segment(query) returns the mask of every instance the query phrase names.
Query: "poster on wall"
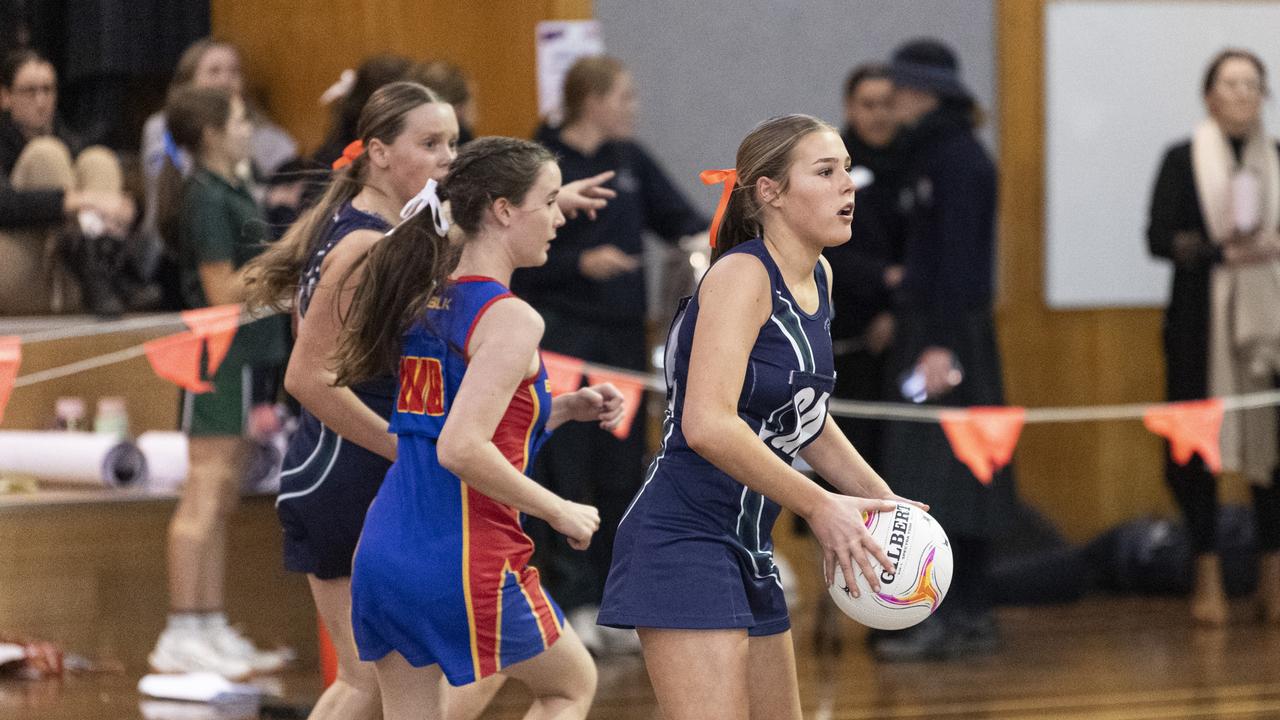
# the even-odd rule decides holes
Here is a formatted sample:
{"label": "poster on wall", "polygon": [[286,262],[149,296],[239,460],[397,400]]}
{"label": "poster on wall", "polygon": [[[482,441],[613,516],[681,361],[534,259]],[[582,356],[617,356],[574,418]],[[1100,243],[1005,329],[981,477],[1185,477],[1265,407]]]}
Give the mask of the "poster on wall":
{"label": "poster on wall", "polygon": [[600,23],[594,20],[578,21],[545,21],[537,23],[536,38],[537,82],[539,115],[554,126],[560,124],[563,79],[572,65],[580,57],[601,54],[605,51]]}

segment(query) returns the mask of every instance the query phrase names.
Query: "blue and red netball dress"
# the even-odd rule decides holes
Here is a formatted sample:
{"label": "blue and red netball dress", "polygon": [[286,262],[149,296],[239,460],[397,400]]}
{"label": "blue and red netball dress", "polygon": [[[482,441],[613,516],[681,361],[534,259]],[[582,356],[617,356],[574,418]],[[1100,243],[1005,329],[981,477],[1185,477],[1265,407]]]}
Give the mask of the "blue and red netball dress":
{"label": "blue and red netball dress", "polygon": [[[512,295],[504,285],[487,278],[463,277],[451,284],[430,302],[427,317],[405,336],[400,369],[400,391],[390,427],[399,436],[398,455],[370,509],[355,559],[352,578],[353,628],[361,659],[372,662],[395,650],[415,667],[438,663],[452,685],[467,684],[545,651],[561,636],[563,613],[541,586],[537,569],[527,566],[534,546],[521,527],[519,512],[472,489],[439,464],[435,446],[466,370],[467,344],[478,321],[492,304]],[[546,436],[545,426],[552,405],[544,367],[519,385],[492,439],[511,464],[524,473]]]}
{"label": "blue and red netball dress", "polygon": [[[283,530],[284,560],[287,570],[312,574],[324,580],[351,575],[351,562],[367,510],[391,463],[384,458],[342,438],[303,407],[297,431],[292,436],[282,467],[280,491],[275,505]],[[327,224],[303,272],[296,305],[299,316],[305,317],[318,282],[323,261],[344,237],[358,230],[389,231],[390,225],[381,217],[355,209],[349,202],[339,208]],[[395,377],[389,376],[359,384],[352,389],[362,402],[384,418],[390,417],[397,390]],[[326,281],[340,282],[342,278],[331,278]]]}
{"label": "blue and red netball dress", "polygon": [[[752,637],[785,632],[790,626],[778,569],[774,564],[771,530],[781,508],[773,501],[749,489],[688,448],[681,426],[691,347],[699,313],[697,294],[682,301],[668,336],[665,365],[668,404],[662,449],[649,468],[645,481],[620,524],[598,622],[605,626],[698,629],[746,628]],[[753,255],[764,265],[770,278],[773,307],[752,348],[737,408],[739,415],[778,457],[790,465],[799,451],[819,435],[826,420],[828,402],[835,380],[829,325],[828,279],[820,262],[814,271],[821,303],[814,315],[806,314],[795,301],[761,239],[756,239],[728,251]]]}

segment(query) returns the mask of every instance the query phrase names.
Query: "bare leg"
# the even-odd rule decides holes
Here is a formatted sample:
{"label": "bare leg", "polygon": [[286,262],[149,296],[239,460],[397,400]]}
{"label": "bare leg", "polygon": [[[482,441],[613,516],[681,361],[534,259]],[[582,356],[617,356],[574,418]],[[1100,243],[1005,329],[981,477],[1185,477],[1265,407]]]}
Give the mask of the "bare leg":
{"label": "bare leg", "polygon": [[499,673],[470,684],[456,687],[448,684],[447,680],[441,676],[441,709],[443,720],[477,720],[508,678],[505,673]]}
{"label": "bare leg", "polygon": [[594,663],[574,630],[566,623],[560,638],[545,652],[504,669],[502,673],[525,684],[534,694],[534,702],[524,716],[525,720],[583,720],[589,711],[595,695],[597,675]]}
{"label": "bare leg", "polygon": [[181,612],[204,612],[221,610],[223,606],[223,579],[225,572],[225,519],[238,501],[240,478],[243,465],[242,441],[236,437],[192,437],[189,444],[191,463],[190,475],[169,526],[169,580],[171,609]]}
{"label": "bare leg", "polygon": [[748,687],[749,649],[750,642],[745,629],[692,630],[641,628],[639,632],[647,670],[665,720],[748,720],[751,697]]}
{"label": "bare leg", "polygon": [[792,632],[786,632],[769,636],[748,638],[748,669],[750,704],[750,717],[754,720],[801,720],[802,714],[797,678]]}
{"label": "bare leg", "polygon": [[359,660],[352,632],[350,578],[323,580],[311,575],[308,579],[318,612],[333,642],[338,660],[337,680],[325,690],[309,716],[310,720],[377,720],[383,716],[377,676],[372,663],[366,663]]}
{"label": "bare leg", "polygon": [[114,153],[105,147],[96,145],[85,149],[77,156],[74,165],[76,188],[83,190],[120,193],[123,188],[123,176],[120,164]]}
{"label": "bare leg", "polygon": [[[5,261],[0,267],[0,315],[29,315],[46,314],[61,307],[62,295],[55,288],[66,279],[57,271],[50,237],[59,224],[22,228],[7,228],[0,236],[0,255]],[[64,144],[55,138],[50,137],[31,140],[19,155],[9,179],[12,187],[18,190],[59,189],[67,190],[73,187],[74,179],[69,152]]]}
{"label": "bare leg", "polygon": [[1191,602],[1191,614],[1194,621],[1206,626],[1222,626],[1228,623],[1229,615],[1229,607],[1224,588],[1220,556],[1214,553],[1205,553],[1196,557],[1195,564],[1194,583]]}
{"label": "bare leg", "polygon": [[394,651],[374,663],[379,686],[381,690],[384,720],[440,720],[440,681],[442,674],[438,664],[415,669],[398,652]]}

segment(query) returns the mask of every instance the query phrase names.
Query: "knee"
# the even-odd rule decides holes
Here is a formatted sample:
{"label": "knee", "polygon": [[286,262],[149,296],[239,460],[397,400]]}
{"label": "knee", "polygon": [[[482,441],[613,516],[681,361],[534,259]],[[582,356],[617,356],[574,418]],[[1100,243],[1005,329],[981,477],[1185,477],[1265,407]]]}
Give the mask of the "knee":
{"label": "knee", "polygon": [[120,163],[115,153],[105,147],[96,145],[85,149],[75,158],[75,172],[79,189],[109,192],[120,192],[123,186],[123,175]]}
{"label": "knee", "polygon": [[217,519],[209,514],[190,509],[184,512],[181,508],[173,517],[168,528],[168,538],[171,545],[182,546],[200,546],[207,542],[212,535]]}
{"label": "knee", "polygon": [[52,187],[69,188],[74,179],[70,151],[62,141],[53,136],[45,136],[29,140],[19,155],[12,174],[15,185],[29,189],[44,187]]}

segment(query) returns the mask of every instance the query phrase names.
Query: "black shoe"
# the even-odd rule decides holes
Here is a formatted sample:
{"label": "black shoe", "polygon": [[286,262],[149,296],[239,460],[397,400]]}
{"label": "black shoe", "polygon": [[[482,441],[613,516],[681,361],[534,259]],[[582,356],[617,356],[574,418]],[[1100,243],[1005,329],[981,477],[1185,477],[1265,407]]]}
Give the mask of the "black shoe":
{"label": "black shoe", "polygon": [[949,629],[948,624],[942,617],[934,616],[920,624],[902,631],[887,633],[875,640],[872,646],[873,655],[877,660],[885,662],[915,662],[945,659],[948,655],[948,642]]}

